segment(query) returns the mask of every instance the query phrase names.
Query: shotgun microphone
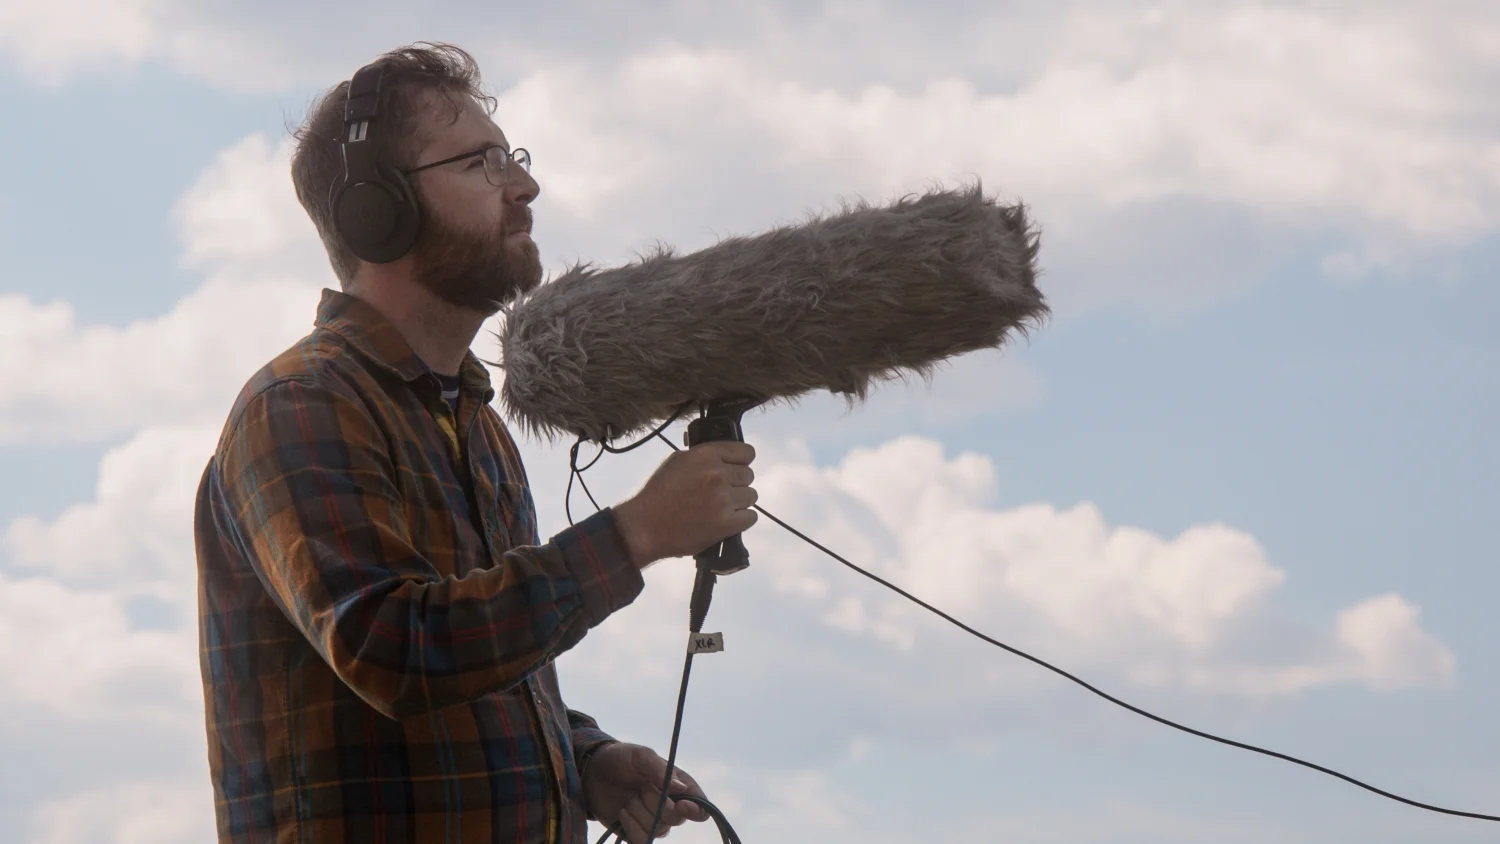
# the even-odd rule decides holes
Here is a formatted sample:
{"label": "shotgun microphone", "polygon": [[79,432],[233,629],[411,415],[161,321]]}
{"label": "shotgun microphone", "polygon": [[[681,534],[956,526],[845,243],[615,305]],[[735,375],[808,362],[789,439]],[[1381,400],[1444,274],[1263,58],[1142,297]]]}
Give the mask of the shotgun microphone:
{"label": "shotgun microphone", "polygon": [[730,401],[758,404],[793,400],[815,390],[829,390],[853,404],[865,399],[874,382],[913,372],[927,378],[946,358],[1004,344],[1013,331],[1025,332],[1050,312],[1036,284],[1039,240],[1022,205],[1004,205],[985,197],[979,185],[903,197],[881,208],[862,202],[834,214],[749,237],[729,237],[712,246],[680,257],[665,246],[629,265],[601,270],[581,263],[501,308],[501,410],[523,431],[549,439],[570,434],[599,443],[643,431],[691,406]]}

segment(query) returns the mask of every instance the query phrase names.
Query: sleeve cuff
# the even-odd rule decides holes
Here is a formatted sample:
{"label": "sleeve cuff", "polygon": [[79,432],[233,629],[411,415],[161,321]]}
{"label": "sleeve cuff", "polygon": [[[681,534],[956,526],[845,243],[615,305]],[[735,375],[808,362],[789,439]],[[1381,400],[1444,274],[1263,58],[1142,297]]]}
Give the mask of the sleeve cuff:
{"label": "sleeve cuff", "polygon": [[574,729],[572,736],[575,760],[580,765],[590,752],[606,744],[614,743],[619,741],[602,730],[595,728]]}
{"label": "sleeve cuff", "polygon": [[568,573],[579,586],[589,626],[593,627],[615,612],[631,603],[644,589],[643,573],[633,563],[616,524],[612,508],[605,508],[557,534],[553,541],[560,550]]}

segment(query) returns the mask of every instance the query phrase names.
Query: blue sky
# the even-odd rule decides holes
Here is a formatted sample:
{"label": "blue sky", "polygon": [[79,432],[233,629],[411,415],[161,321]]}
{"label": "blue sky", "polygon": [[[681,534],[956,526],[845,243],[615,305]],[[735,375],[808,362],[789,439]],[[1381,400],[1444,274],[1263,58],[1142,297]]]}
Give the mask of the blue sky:
{"label": "blue sky", "polygon": [[[210,839],[192,621],[191,492],[228,400],[250,369],[306,330],[318,288],[334,283],[288,190],[281,137],[312,96],[385,47],[446,36],[474,50],[501,99],[500,125],[537,159],[536,236],[551,267],[582,256],[610,263],[656,237],[686,249],[790,219],[853,193],[875,198],[969,175],[1034,205],[1055,320],[1009,352],[958,362],[928,389],[894,386],[849,416],[822,398],[748,418],[745,430],[761,451],[762,504],[808,533],[983,628],[1170,718],[1307,758],[1421,801],[1500,815],[1500,674],[1492,661],[1500,480],[1500,287],[1500,116],[1489,93],[1500,68],[1500,13],[1458,1],[1425,18],[1391,4],[1059,4],[1043,13],[949,3],[921,19],[877,3],[788,9],[748,3],[728,22],[652,3],[608,19],[446,3],[414,23],[393,4],[373,4],[368,25],[315,49],[297,27],[345,15],[335,4],[236,19],[214,4],[118,6],[109,32],[82,39],[45,9],[0,12],[0,91],[8,172],[0,187],[0,433],[0,635],[0,825],[28,844],[190,842]],[[759,565],[725,584],[713,610],[732,647],[695,668],[682,756],[750,841],[909,840],[913,835],[1062,842],[1488,841],[1489,823],[1432,816],[1294,766],[1199,741],[1138,719],[1026,663],[902,610],[873,586],[762,523],[746,538]],[[688,568],[667,562],[649,572],[647,593],[561,661],[565,696],[620,735],[666,749]],[[527,446],[543,528],[561,527],[565,449]],[[589,473],[600,500],[629,492],[661,456],[642,448]],[[1375,256],[1374,266],[1352,273],[1329,270],[1332,255]],[[71,323],[48,322],[51,303],[72,307]]]}

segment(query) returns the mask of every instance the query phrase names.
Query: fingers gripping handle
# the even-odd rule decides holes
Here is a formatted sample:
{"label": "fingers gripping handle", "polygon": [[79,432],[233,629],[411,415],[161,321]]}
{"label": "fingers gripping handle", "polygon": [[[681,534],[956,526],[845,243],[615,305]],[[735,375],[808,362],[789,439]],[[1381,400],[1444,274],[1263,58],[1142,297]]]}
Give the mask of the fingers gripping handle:
{"label": "fingers gripping handle", "polygon": [[[707,403],[703,408],[700,417],[690,422],[685,437],[686,444],[690,447],[704,442],[719,441],[744,442],[740,419],[744,412],[760,404],[761,400],[745,399],[719,399]],[[695,555],[699,570],[719,575],[727,575],[748,568],[748,552],[740,534],[736,533]]]}

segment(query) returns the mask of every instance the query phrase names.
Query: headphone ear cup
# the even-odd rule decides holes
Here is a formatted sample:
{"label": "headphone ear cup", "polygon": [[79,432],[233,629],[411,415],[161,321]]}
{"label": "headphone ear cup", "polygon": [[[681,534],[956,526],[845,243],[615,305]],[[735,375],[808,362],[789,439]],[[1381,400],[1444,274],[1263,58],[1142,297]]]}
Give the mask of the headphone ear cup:
{"label": "headphone ear cup", "polygon": [[420,227],[420,214],[416,199],[408,181],[398,172],[381,167],[378,180],[362,181],[347,185],[336,194],[333,204],[335,223],[345,243],[355,255],[367,262],[381,264],[396,260],[405,255],[414,244]]}
{"label": "headphone ear cup", "polygon": [[408,178],[398,170],[382,166],[380,170],[387,183],[397,195],[397,215],[389,240],[389,247],[392,253],[391,261],[407,254],[414,246],[420,233],[422,224],[422,215],[420,202]]}

